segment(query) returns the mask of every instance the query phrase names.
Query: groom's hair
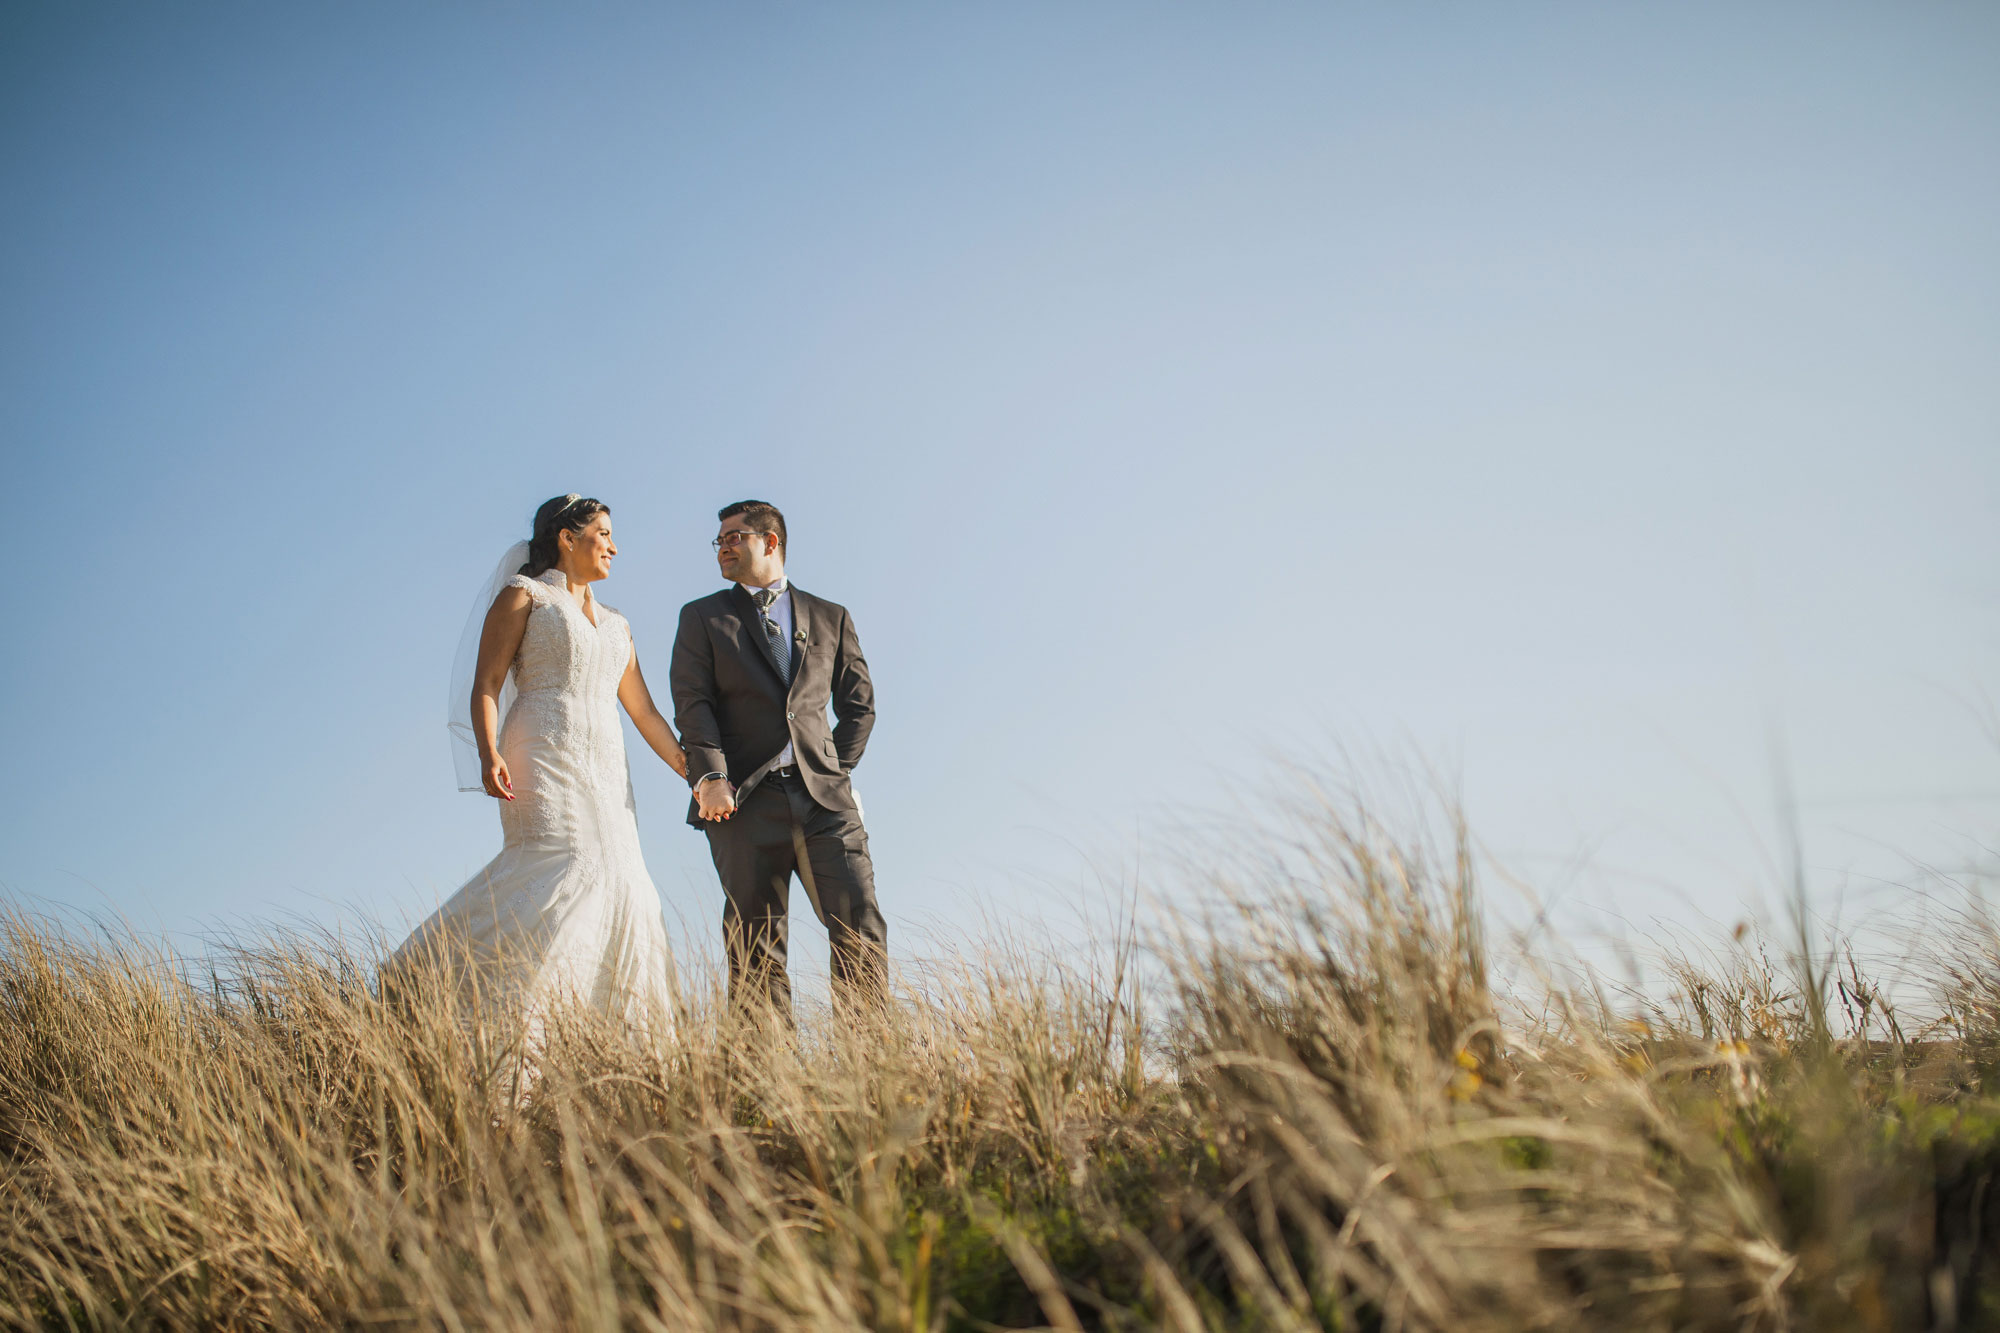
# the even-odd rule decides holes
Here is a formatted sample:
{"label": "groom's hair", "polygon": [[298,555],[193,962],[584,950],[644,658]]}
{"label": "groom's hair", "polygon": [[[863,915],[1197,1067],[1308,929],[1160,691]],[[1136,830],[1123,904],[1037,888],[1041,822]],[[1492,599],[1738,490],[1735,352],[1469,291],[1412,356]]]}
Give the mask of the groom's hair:
{"label": "groom's hair", "polygon": [[778,538],[780,549],[788,552],[788,546],[785,521],[782,514],[775,506],[761,500],[744,500],[725,506],[718,514],[718,521],[741,515],[752,530],[762,533],[774,533]]}

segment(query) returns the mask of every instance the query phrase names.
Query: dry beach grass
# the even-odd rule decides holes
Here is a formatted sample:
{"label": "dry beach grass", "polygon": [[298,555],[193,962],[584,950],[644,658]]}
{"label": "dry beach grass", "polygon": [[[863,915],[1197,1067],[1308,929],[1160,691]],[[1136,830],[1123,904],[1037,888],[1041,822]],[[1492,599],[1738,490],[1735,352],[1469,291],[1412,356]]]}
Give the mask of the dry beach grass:
{"label": "dry beach grass", "polygon": [[384,1002],[365,956],[297,938],[243,951],[197,978],[131,940],[79,937],[17,913],[0,924],[0,1323],[17,1328],[876,1329],[1811,1329],[1970,1328],[2000,1326],[2000,953],[1976,921],[1938,950],[1936,1031],[1914,1042],[1859,977],[1768,966],[1753,949],[1682,969],[1673,992],[1645,1001],[1545,983],[1528,1004],[1495,995],[1463,843],[1398,843],[1360,817],[1328,814],[1283,858],[1231,885],[1232,914],[1103,951],[1089,968],[1010,946],[929,966],[887,1015],[809,1017],[795,1038],[691,995],[670,1039],[650,1043],[573,1013],[554,1024],[533,1086],[515,1087],[505,1023],[476,1024],[449,987],[415,987]]}

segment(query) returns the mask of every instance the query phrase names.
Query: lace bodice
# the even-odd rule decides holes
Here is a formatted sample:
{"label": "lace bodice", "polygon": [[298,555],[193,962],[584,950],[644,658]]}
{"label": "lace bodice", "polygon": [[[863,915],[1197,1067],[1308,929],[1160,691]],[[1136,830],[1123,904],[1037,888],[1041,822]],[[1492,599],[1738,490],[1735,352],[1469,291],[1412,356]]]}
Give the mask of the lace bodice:
{"label": "lace bodice", "polygon": [[568,690],[590,695],[608,694],[615,704],[616,689],[631,656],[630,628],[618,611],[597,603],[598,624],[593,625],[566,587],[562,572],[553,569],[536,578],[516,574],[506,585],[527,590],[533,604],[513,669],[515,689],[522,694],[549,689]]}
{"label": "lace bodice", "polygon": [[583,838],[594,847],[605,809],[631,809],[631,790],[616,691],[632,655],[630,628],[621,614],[599,602],[594,626],[569,592],[561,571],[551,570],[538,578],[516,575],[507,585],[525,589],[533,602],[513,670],[517,697],[502,724],[499,747],[512,772],[517,800],[502,804],[503,827],[509,839]]}

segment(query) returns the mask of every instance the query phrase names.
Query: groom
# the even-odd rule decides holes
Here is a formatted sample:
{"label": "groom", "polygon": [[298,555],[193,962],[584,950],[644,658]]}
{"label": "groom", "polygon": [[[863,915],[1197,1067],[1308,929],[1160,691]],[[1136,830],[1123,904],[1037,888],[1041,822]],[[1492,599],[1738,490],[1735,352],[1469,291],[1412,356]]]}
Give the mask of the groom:
{"label": "groom", "polygon": [[[721,574],[733,586],[683,606],[669,674],[678,728],[694,790],[687,822],[705,832],[725,894],[724,925],[732,1003],[763,995],[788,1019],[791,1011],[787,942],[790,878],[796,872],[828,934],[836,998],[878,1003],[885,997],[886,924],[876,904],[868,840],[847,774],[860,760],[874,721],[872,684],[846,609],[792,587],[785,578],[786,525],[777,507],[748,499],[721,509],[715,548]],[[838,724],[828,727],[829,704]]]}

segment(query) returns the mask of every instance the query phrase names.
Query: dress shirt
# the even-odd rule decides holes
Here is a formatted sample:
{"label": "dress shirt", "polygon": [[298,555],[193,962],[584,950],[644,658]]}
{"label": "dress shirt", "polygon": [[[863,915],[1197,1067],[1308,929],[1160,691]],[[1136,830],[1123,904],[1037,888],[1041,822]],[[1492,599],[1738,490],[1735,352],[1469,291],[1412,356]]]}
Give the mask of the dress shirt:
{"label": "dress shirt", "polygon": [[[802,651],[792,640],[795,626],[791,593],[788,579],[782,579],[770,585],[762,585],[780,589],[777,597],[764,613],[780,627],[784,649],[789,653],[792,670],[795,676],[801,663]],[[790,767],[795,761],[793,747],[789,740],[777,762],[778,767]],[[746,592],[753,593],[762,590],[761,585],[740,585]],[[764,633],[760,624],[756,632]]]}

